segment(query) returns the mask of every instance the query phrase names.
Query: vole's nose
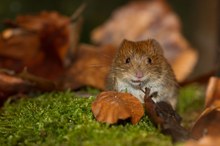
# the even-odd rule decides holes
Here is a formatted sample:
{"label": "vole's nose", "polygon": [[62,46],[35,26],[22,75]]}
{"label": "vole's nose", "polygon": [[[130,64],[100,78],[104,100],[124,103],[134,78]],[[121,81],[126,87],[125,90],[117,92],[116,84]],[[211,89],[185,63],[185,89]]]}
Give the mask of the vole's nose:
{"label": "vole's nose", "polygon": [[144,75],[142,71],[137,71],[136,73],[136,77],[139,79],[141,79]]}

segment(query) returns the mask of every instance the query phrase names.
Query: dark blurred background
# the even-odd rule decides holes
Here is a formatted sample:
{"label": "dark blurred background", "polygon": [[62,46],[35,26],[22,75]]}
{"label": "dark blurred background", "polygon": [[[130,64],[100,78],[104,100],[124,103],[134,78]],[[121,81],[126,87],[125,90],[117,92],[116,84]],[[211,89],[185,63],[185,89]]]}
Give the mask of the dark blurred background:
{"label": "dark blurred background", "polygon": [[[219,0],[213,0],[209,1],[207,0],[167,0],[174,10],[179,16],[182,22],[182,31],[184,35],[191,44],[195,48],[199,51],[199,62],[193,74],[193,76],[199,75],[208,72],[214,68],[214,64],[218,61],[215,59],[216,53],[218,46],[219,18]],[[22,0],[1,0],[0,9],[0,30],[4,29],[3,21],[6,19],[14,19],[18,15],[29,14],[33,14],[43,10],[52,10],[57,11],[64,15],[70,16],[83,2],[87,2],[87,7],[83,15],[84,17],[84,22],[82,35],[81,42],[90,43],[90,33],[93,28],[101,24],[106,20],[107,20],[113,11],[114,10],[122,5],[130,1],[128,0],[85,0],[87,1],[79,0],[56,0],[50,1]]]}

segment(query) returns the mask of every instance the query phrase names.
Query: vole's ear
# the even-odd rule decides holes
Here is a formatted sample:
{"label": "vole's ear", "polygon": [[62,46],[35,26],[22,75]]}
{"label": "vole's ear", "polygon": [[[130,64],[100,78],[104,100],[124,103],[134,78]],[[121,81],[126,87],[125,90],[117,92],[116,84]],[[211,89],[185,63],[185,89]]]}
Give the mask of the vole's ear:
{"label": "vole's ear", "polygon": [[148,39],[147,41],[150,45],[151,47],[152,45],[152,49],[153,49],[155,53],[163,55],[163,51],[162,47],[158,41],[154,39]]}
{"label": "vole's ear", "polygon": [[126,39],[123,39],[121,43],[121,47],[124,46],[125,46],[131,43],[132,42]]}
{"label": "vole's ear", "polygon": [[121,43],[119,48],[120,49],[118,50],[123,52],[124,50],[128,50],[129,49],[132,42],[133,41],[130,41],[126,39],[124,39]]}

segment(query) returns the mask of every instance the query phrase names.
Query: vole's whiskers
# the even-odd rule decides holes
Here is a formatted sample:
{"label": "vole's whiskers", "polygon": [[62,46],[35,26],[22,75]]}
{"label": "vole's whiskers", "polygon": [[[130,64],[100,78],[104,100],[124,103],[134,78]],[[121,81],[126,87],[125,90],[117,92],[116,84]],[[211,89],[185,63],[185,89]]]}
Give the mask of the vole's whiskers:
{"label": "vole's whiskers", "polygon": [[109,66],[104,65],[92,64],[90,65],[89,66],[89,67],[94,68],[105,68]]}
{"label": "vole's whiskers", "polygon": [[138,87],[145,95],[145,91],[141,88],[141,83]]}
{"label": "vole's whiskers", "polygon": [[90,71],[95,72],[93,71],[97,72],[95,71],[99,72],[98,71],[104,72],[108,72],[109,70],[109,66],[105,65],[94,64],[90,64],[92,65],[88,65],[85,69],[88,71]]}

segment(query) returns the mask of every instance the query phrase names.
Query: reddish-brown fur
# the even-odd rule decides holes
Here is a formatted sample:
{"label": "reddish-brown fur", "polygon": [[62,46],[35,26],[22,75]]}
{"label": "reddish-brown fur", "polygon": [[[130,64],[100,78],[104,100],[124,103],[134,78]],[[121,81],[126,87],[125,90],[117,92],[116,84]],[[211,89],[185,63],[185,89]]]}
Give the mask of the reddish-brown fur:
{"label": "reddish-brown fur", "polygon": [[[139,96],[138,99],[142,101],[142,95],[139,91],[140,87],[142,88],[146,87],[150,88],[153,92],[155,91],[159,93],[158,98],[154,98],[156,102],[162,100],[171,103],[174,108],[176,104],[177,92],[177,83],[173,72],[171,67],[163,55],[163,51],[160,45],[156,40],[152,39],[147,39],[149,40],[143,41],[135,42],[124,40],[118,50],[114,60],[112,66],[110,73],[108,77],[108,82],[107,87],[109,90],[124,91],[132,93],[137,96]],[[137,76],[142,75],[142,72],[144,77],[140,79]]]}

